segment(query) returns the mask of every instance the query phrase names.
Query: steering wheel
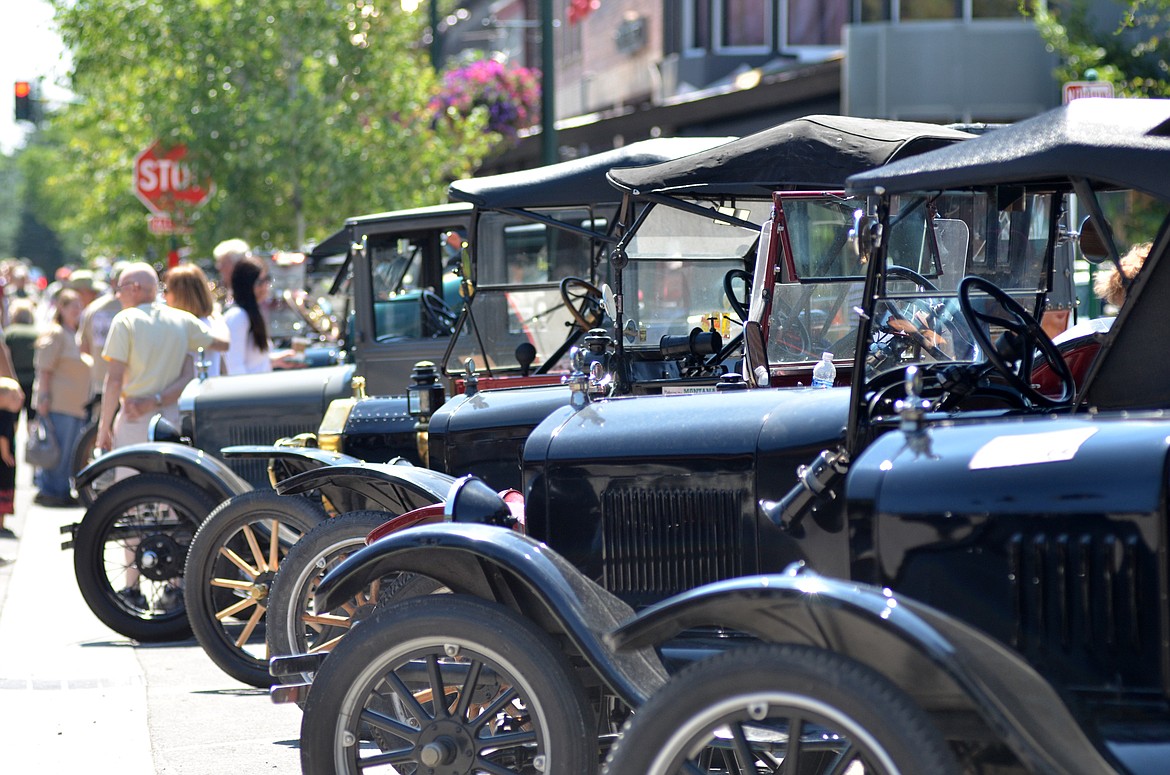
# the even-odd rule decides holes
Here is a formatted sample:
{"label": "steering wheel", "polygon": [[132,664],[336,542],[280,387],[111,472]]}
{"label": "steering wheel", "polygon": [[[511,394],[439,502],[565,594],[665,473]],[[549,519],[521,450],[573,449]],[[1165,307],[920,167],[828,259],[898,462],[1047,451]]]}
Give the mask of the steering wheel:
{"label": "steering wheel", "polygon": [[420,296],[420,303],[424,316],[432,331],[434,336],[449,335],[453,332],[458,316],[441,297],[429,290],[422,290]]}
{"label": "steering wheel", "polygon": [[912,282],[921,289],[937,292],[939,291],[938,287],[926,277],[918,272],[909,268],[898,265],[891,265],[887,267],[885,274],[887,278],[904,279]]}
{"label": "steering wheel", "polygon": [[[1068,405],[1075,395],[1076,385],[1070,369],[1054,343],[1039,323],[1014,299],[996,285],[979,276],[967,276],[959,284],[960,308],[989,363],[1006,379],[1009,384],[1035,406],[1048,407],[1060,407]],[[1030,382],[1036,348],[1042,352],[1059,380],[1061,391],[1059,397],[1053,398],[1040,393]],[[1021,355],[1018,364],[1015,368],[995,346],[984,323],[999,326],[1019,338]],[[999,304],[1007,318],[994,313],[976,310],[972,301],[972,293],[978,289]]]}
{"label": "steering wheel", "polygon": [[731,269],[723,277],[723,290],[733,311],[739,316],[741,322],[748,320],[748,303],[740,299],[734,292],[734,281],[738,279],[743,281],[747,292],[746,296],[750,300],[752,277],[748,272],[742,269]]}
{"label": "steering wheel", "polygon": [[585,279],[573,276],[566,276],[560,283],[559,289],[561,297],[576,324],[586,332],[600,325],[603,318],[604,310],[602,302],[603,295],[601,290]]}

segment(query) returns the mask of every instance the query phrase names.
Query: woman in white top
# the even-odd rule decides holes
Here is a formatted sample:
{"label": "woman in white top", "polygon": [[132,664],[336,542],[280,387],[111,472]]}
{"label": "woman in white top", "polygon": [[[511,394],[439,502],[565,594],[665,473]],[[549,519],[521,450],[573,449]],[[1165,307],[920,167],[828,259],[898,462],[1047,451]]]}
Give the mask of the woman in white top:
{"label": "woman in white top", "polygon": [[271,348],[266,323],[259,306],[268,298],[271,282],[266,268],[260,259],[248,255],[238,262],[232,272],[231,287],[234,303],[223,315],[229,332],[230,347],[225,356],[225,367],[228,375],[268,372],[272,370]]}

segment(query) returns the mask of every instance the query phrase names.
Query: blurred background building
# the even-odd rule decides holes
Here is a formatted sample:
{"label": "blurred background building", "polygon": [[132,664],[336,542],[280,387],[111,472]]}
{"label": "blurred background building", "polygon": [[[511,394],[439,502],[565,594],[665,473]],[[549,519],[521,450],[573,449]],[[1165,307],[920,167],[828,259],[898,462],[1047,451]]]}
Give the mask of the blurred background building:
{"label": "blurred background building", "polygon": [[[587,154],[653,136],[746,134],[797,116],[819,112],[937,122],[1007,122],[1030,116],[1060,103],[1062,85],[1054,80],[1055,56],[1047,50],[1031,19],[1021,16],[1018,0],[485,0],[461,3],[454,13],[439,18],[435,53],[447,64],[470,51],[488,52],[513,64],[541,68],[541,12],[550,5],[554,19],[556,144],[559,160]],[[540,144],[535,134],[522,132],[518,144],[492,161],[486,173],[539,164]]]}

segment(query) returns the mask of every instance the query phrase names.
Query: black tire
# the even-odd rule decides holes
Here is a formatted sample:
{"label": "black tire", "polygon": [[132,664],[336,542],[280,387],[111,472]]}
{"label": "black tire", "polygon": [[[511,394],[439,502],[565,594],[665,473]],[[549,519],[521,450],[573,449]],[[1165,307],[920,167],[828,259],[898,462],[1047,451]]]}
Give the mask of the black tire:
{"label": "black tire", "polygon": [[72,451],[72,474],[75,475],[89,464],[94,458],[94,453],[98,428],[98,424],[96,420],[87,423],[83,428]]}
{"label": "black tire", "polygon": [[[477,762],[490,761],[493,773],[596,773],[599,756],[594,716],[578,678],[550,637],[528,620],[500,605],[458,594],[408,599],[381,609],[344,637],[321,667],[309,696],[301,725],[301,760],[304,773],[358,773],[360,763],[366,773],[385,761],[384,772],[489,772]],[[431,702],[437,683],[443,696],[451,698],[446,711]]]}
{"label": "black tire", "polygon": [[282,496],[270,490],[258,490],[235,496],[216,507],[199,528],[192,541],[186,567],[187,614],[195,637],[213,662],[233,678],[256,687],[270,686],[265,626],[267,599],[274,575],[293,544],[327,517],[322,507],[302,496]]}
{"label": "black tire", "polygon": [[[184,600],[179,593],[188,547],[200,523],[216,505],[215,498],[186,479],[160,474],[139,474],[114,484],[101,494],[87,510],[78,529],[74,544],[74,568],[80,592],[94,615],[117,633],[142,642],[180,640],[191,636]],[[140,574],[140,597],[118,593],[130,585],[133,574]]]}
{"label": "black tire", "polygon": [[[97,458],[96,443],[98,424],[96,420],[92,420],[85,425],[72,451],[72,468],[74,476]],[[114,482],[114,470],[110,469],[90,482],[88,486],[76,490],[76,495],[79,501],[87,508],[92,505],[98,496]]]}
{"label": "black tire", "polygon": [[[826,650],[802,646],[764,645],[733,649],[694,664],[677,674],[633,715],[607,757],[605,775],[665,775],[669,773],[743,773],[774,772],[782,759],[785,771],[807,775],[844,772],[857,760],[867,775],[957,774],[957,762],[927,714],[890,682],[863,664]],[[801,731],[799,746],[789,746],[789,731],[797,726]]]}
{"label": "black tire", "polygon": [[[335,611],[317,611],[314,606],[314,593],[322,577],[350,554],[364,546],[367,533],[397,515],[385,511],[360,510],[347,513],[317,525],[292,547],[282,563],[270,590],[268,611],[266,617],[269,657],[330,651],[354,623],[369,616],[376,606],[436,591],[440,585],[432,579],[414,574],[395,574],[394,578],[379,579]],[[310,680],[308,676],[289,676],[286,681]]]}

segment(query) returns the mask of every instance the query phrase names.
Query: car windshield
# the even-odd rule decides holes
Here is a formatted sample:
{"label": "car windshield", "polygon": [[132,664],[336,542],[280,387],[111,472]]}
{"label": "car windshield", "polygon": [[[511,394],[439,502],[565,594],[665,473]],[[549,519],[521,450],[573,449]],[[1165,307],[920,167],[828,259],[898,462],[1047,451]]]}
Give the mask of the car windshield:
{"label": "car windshield", "polygon": [[[864,268],[850,242],[854,211],[864,206],[864,201],[836,195],[779,193],[775,199],[777,254],[780,275],[789,281],[776,284],[773,290],[767,324],[768,361],[774,365],[819,360],[825,351],[837,358],[851,358],[856,347],[857,309],[860,305],[864,280]],[[765,300],[753,297],[753,307],[759,307]],[[761,277],[757,282],[762,288],[766,283]]]}
{"label": "car windshield", "polygon": [[446,362],[447,373],[461,372],[468,358],[474,361],[477,369],[518,369],[517,347],[525,342],[535,348],[533,367],[549,371],[567,371],[567,365],[549,362],[555,358],[563,358],[562,347],[573,331],[573,318],[561,297],[560,286],[564,278],[575,277],[594,283],[594,254],[599,252],[598,243],[579,230],[605,233],[606,221],[585,208],[532,210],[569,228],[562,228],[500,212],[483,212],[478,220],[474,294],[469,316],[458,331]]}
{"label": "car windshield", "polygon": [[[743,271],[755,253],[760,231],[745,224],[733,224],[673,207],[656,206],[649,213],[628,243],[626,251],[630,261],[623,271],[623,282],[626,348],[631,349],[658,349],[663,335],[687,335],[695,328],[710,329],[715,320],[724,337],[738,333],[739,318],[726,295],[724,280],[730,271]],[[724,211],[749,224],[762,224],[767,218],[772,203],[763,200],[737,202]]]}
{"label": "car windshield", "polygon": [[[965,276],[978,276],[1004,291],[1036,317],[1047,288],[1046,249],[1053,198],[1021,189],[985,191],[892,199],[885,265],[872,305],[873,329],[866,364],[869,377],[919,362],[944,361],[978,361],[983,358],[959,304],[959,283]],[[993,321],[1004,317],[999,304],[978,290],[971,294],[972,306],[988,324],[989,341],[996,341],[1005,330]]]}

